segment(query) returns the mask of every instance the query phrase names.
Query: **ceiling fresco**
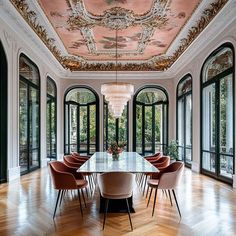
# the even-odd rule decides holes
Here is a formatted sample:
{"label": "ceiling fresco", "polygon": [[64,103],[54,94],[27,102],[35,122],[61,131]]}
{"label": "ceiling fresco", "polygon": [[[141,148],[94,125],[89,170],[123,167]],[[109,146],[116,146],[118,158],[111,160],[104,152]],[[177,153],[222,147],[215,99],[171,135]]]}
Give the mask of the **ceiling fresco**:
{"label": "ceiling fresco", "polygon": [[[225,4],[228,0],[218,0],[211,2],[200,18],[196,20],[196,24],[190,28],[186,38],[183,38],[176,47],[175,52],[169,55],[168,50],[176,40],[176,38],[186,26],[196,10],[204,0],[188,0],[187,5],[185,0],[49,0],[38,0],[39,6],[50,23],[52,27],[41,25],[37,21],[39,16],[28,6],[28,0],[10,0],[13,4],[58,60],[64,67],[74,71],[91,70],[98,71],[111,70],[115,70],[116,52],[118,59],[118,70],[135,71],[162,71],[168,69],[188,47],[207,25]],[[54,45],[55,39],[49,37],[47,33],[53,26],[53,29],[59,37],[66,50],[67,54],[61,52],[59,48]],[[116,48],[116,34],[117,36],[117,51]]]}

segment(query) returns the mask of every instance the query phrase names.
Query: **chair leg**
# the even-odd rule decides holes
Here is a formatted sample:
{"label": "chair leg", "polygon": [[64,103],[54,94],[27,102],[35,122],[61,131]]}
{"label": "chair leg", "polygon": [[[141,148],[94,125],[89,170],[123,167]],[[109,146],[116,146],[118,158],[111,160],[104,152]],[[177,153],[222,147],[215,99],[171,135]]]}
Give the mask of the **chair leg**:
{"label": "chair leg", "polygon": [[170,189],[168,189],[169,197],[171,205],[172,206],[173,206],[172,201]]}
{"label": "chair leg", "polygon": [[104,230],[106,218],[108,209],[109,201],[109,199],[106,199],[105,206],[104,218],[103,223],[103,230]]}
{"label": "chair leg", "polygon": [[133,228],[130,214],[130,210],[128,200],[126,197],[126,202],[128,214],[131,228],[132,232],[133,230]]}
{"label": "chair leg", "polygon": [[147,208],[149,206],[150,200],[152,193],[153,189],[152,187],[149,195],[148,203],[147,204]]}
{"label": "chair leg", "polygon": [[88,198],[89,197],[88,192],[87,186],[85,189],[87,197]]}
{"label": "chair leg", "polygon": [[179,207],[175,193],[174,189],[172,189],[172,190],[174,197],[177,207],[180,217],[181,219],[181,215]]}
{"label": "chair leg", "polygon": [[61,206],[62,201],[65,191],[66,190],[62,190],[60,200],[59,206]]}
{"label": "chair leg", "polygon": [[156,201],[157,191],[157,187],[155,190],[154,204],[153,207],[152,216],[153,218],[154,212]]}
{"label": "chair leg", "polygon": [[143,197],[145,193],[145,190],[147,182],[147,176],[146,174],[145,178],[143,192]]}
{"label": "chair leg", "polygon": [[147,198],[149,190],[149,186],[147,186],[146,197]]}
{"label": "chair leg", "polygon": [[83,189],[81,189],[82,196],[84,203],[86,209],[87,207],[84,195]]}
{"label": "chair leg", "polygon": [[83,212],[82,207],[80,194],[80,190],[78,188],[78,193],[80,206],[81,214],[83,218]]}
{"label": "chair leg", "polygon": [[60,191],[59,189],[58,194],[55,207],[53,217],[54,220],[55,216],[58,204],[59,198],[60,198],[61,190]]}

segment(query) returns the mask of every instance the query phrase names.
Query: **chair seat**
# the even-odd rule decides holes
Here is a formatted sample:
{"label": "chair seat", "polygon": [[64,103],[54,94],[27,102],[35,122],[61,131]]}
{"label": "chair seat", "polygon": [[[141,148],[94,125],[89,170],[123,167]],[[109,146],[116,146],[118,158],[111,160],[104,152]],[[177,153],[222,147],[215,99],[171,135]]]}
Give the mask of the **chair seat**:
{"label": "chair seat", "polygon": [[159,183],[159,179],[149,179],[148,181],[148,185],[153,188],[157,188]]}
{"label": "chair seat", "polygon": [[79,179],[80,180],[76,180],[77,187],[80,188],[86,187],[88,184],[87,180]]}
{"label": "chair seat", "polygon": [[130,194],[124,194],[116,195],[118,194],[115,195],[103,193],[102,194],[101,193],[102,197],[109,199],[123,199],[131,197],[132,193]]}

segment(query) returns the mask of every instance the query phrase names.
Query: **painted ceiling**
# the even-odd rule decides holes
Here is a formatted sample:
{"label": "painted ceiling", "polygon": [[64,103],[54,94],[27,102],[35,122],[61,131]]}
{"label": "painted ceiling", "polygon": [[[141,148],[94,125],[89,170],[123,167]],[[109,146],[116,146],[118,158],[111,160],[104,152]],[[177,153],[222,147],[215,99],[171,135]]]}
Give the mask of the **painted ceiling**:
{"label": "painted ceiling", "polygon": [[[21,14],[40,37],[37,27],[41,26],[44,31],[40,38],[64,67],[75,71],[88,70],[124,70],[143,70],[160,71],[168,69],[189,46],[224,5],[228,0],[219,0],[211,2],[200,18],[196,20],[195,26],[191,26],[185,39],[180,40],[178,44],[175,43],[176,38],[184,29],[199,6],[204,0],[183,0],[49,0],[38,0],[39,6],[63,44],[66,51],[66,55],[61,53],[59,49],[53,45],[53,39],[48,38],[47,33],[49,26],[42,26],[37,23],[37,15],[29,17],[27,15],[31,10],[27,4],[27,0],[10,0]],[[168,53],[169,48],[173,46],[174,42],[176,50],[170,56]],[[26,9],[22,8],[22,3],[25,4]],[[117,56],[118,66],[115,64]]]}

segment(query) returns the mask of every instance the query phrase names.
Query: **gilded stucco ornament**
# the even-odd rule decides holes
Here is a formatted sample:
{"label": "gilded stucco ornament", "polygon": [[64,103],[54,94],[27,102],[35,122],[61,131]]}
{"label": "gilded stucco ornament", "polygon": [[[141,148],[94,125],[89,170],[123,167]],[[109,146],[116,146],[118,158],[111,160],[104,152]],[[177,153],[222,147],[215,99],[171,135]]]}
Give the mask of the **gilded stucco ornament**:
{"label": "gilded stucco ornament", "polygon": [[[118,70],[123,71],[163,71],[168,69],[181,55],[204,29],[229,0],[217,0],[210,4],[209,7],[204,10],[200,18],[193,27],[191,27],[186,37],[181,39],[179,46],[173,54],[168,56],[155,56],[151,59],[139,62],[130,62],[118,63]],[[95,62],[86,60],[78,56],[76,57],[68,55],[62,55],[62,54],[55,44],[55,39],[49,37],[46,28],[38,23],[36,11],[35,12],[30,9],[26,0],[10,0],[17,10],[22,16],[28,24],[34,31],[64,68],[69,69],[72,71],[108,71],[116,69],[114,62]],[[153,33],[153,28],[158,27],[162,27],[168,20],[165,16],[165,10],[168,6],[168,0],[161,0],[159,1],[155,0],[152,9],[147,13],[138,17],[131,12],[129,12],[129,16],[126,15],[126,21],[132,21],[131,25],[135,24],[142,25],[144,32],[140,38],[138,47],[135,53],[141,53],[147,43],[149,38]],[[107,21],[102,21],[102,16],[93,16],[91,21],[91,15],[87,13],[85,7],[83,10],[83,1],[77,0],[75,9],[73,7],[73,14],[67,23],[70,30],[81,29],[86,41],[86,42],[92,53],[97,53],[91,30],[99,19],[99,25],[106,25],[109,27],[116,27],[115,25],[110,23],[108,19]],[[130,20],[130,18],[135,17],[135,20]],[[129,23],[123,23],[123,27]]]}

